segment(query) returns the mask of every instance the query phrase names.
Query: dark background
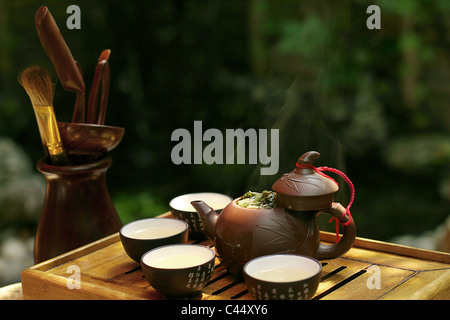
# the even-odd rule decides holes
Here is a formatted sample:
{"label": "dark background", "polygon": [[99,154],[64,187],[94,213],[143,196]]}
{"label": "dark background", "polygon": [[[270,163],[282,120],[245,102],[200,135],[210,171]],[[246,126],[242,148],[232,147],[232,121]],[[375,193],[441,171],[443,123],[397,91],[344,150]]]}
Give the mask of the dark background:
{"label": "dark background", "polygon": [[[106,123],[127,129],[123,141],[111,154],[113,165],[108,172],[108,185],[123,222],[168,211],[169,199],[187,192],[208,191],[221,192],[236,197],[249,190],[260,191],[268,189],[281,174],[292,170],[299,156],[308,150],[318,150],[322,155],[315,165],[339,168],[348,175],[356,187],[356,198],[352,211],[358,230],[358,236],[383,240],[405,234],[419,235],[443,223],[449,214],[450,184],[449,91],[450,69],[450,4],[443,0],[372,1],[352,0],[283,0],[230,0],[64,1],[0,0],[0,136],[13,139],[35,164],[43,155],[35,118],[28,97],[16,79],[22,69],[35,64],[53,69],[35,33],[34,14],[41,4],[48,6],[73,54],[83,67],[86,85],[89,90],[97,59],[102,49],[111,48],[111,91]],[[228,129],[280,129],[280,170],[275,176],[260,176],[258,165],[174,165],[169,157],[176,142],[171,142],[171,133],[178,128],[186,128],[192,133],[195,119],[203,121],[203,131],[209,128]],[[54,106],[59,121],[70,121],[76,96],[57,85]],[[375,3],[381,8],[381,30],[370,30],[366,27],[367,7]],[[81,10],[81,30],[70,30],[65,26],[68,16],[66,9],[70,4],[78,4]],[[339,179],[342,185],[335,199],[346,206],[349,198],[348,187]],[[0,224],[0,230],[21,221]]]}

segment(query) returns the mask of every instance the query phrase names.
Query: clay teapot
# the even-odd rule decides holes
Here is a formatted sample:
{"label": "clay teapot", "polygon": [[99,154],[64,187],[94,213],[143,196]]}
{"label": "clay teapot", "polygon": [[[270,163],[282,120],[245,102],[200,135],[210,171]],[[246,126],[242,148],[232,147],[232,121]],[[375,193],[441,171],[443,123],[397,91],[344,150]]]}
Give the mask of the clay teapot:
{"label": "clay teapot", "polygon": [[[244,264],[254,258],[264,255],[278,253],[285,253],[306,255],[320,260],[337,258],[348,251],[352,247],[356,234],[356,228],[348,207],[344,208],[341,204],[334,202],[334,194],[339,188],[338,184],[331,178],[323,173],[320,169],[313,166],[313,161],[321,156],[318,152],[312,151],[304,154],[298,159],[297,166],[292,172],[285,174],[272,185],[276,201],[275,206],[251,208],[240,205],[241,197],[234,200],[218,214],[203,201],[195,201],[191,202],[202,220],[205,232],[209,239],[214,242],[219,259],[229,272],[240,277]],[[320,243],[317,219],[322,213],[327,213],[336,218],[343,226],[343,235],[338,242],[331,244]]]}

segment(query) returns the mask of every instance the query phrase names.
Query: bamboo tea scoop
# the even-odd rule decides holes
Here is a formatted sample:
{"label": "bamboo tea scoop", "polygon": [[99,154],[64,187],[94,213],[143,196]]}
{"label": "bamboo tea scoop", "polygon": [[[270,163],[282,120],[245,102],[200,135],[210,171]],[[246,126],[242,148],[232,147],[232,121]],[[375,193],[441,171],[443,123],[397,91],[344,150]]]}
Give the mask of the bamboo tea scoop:
{"label": "bamboo tea scoop", "polygon": [[123,137],[125,130],[124,128],[119,127],[82,123],[76,123],[58,122],[58,125],[62,140],[65,146],[70,153],[83,154],[101,154],[112,150],[119,144]]}
{"label": "bamboo tea scoop", "polygon": [[36,13],[35,18],[36,29],[43,47],[46,53],[55,69],[59,79],[64,89],[68,91],[72,91],[77,93],[77,101],[76,101],[74,118],[75,122],[80,122],[84,121],[83,111],[80,110],[85,108],[84,107],[85,84],[79,67],[73,57],[53,17],[47,7],[41,6]]}

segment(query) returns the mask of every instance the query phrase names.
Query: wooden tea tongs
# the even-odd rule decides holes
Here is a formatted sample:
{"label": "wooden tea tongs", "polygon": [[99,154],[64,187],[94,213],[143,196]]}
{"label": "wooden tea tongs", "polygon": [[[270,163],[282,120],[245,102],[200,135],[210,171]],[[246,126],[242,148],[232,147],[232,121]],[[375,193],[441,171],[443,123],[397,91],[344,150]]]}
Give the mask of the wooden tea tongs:
{"label": "wooden tea tongs", "polygon": [[[106,112],[108,101],[109,96],[110,76],[110,70],[108,61],[111,51],[112,50],[106,49],[100,55],[98,59],[90,92],[89,96],[87,118],[87,123],[97,124],[104,125]],[[97,113],[97,107],[99,90],[101,84],[102,89],[99,104],[98,116]]]}

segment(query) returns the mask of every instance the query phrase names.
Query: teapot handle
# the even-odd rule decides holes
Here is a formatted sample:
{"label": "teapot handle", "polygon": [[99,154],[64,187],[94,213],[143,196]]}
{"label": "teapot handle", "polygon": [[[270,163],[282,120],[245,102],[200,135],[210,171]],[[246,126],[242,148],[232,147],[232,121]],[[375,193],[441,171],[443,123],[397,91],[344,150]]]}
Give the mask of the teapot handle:
{"label": "teapot handle", "polygon": [[[341,221],[344,227],[343,231],[343,235],[341,239],[336,243],[328,245],[320,243],[315,256],[317,260],[331,259],[336,258],[342,255],[351,249],[353,245],[356,235],[356,227],[354,221],[350,216],[346,215],[347,209],[343,207],[340,203],[333,203],[331,207],[321,212],[325,212],[331,215]],[[347,222],[351,219],[350,223]]]}

